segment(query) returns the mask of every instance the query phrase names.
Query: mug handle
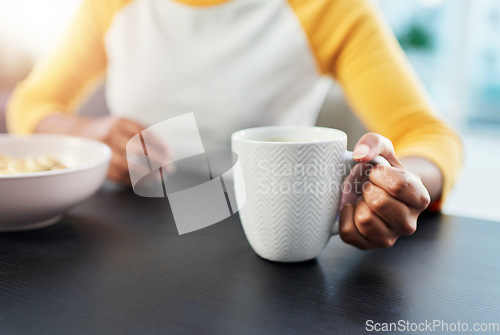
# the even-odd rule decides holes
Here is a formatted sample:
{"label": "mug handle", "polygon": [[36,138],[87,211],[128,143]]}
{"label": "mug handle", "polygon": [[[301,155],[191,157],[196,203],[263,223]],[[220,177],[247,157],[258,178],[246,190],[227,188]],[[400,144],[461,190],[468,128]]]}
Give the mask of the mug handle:
{"label": "mug handle", "polygon": [[[344,157],[344,164],[347,168],[347,171],[349,171],[344,178],[342,184],[343,184],[350,172],[358,162],[353,159],[353,152],[346,150]],[[385,158],[381,156],[377,156],[372,160],[368,162],[362,162],[365,163],[369,163],[375,165],[381,165],[390,167],[391,165],[390,164]],[[331,235],[338,235],[340,231],[339,228],[339,219],[338,217],[332,228]]]}

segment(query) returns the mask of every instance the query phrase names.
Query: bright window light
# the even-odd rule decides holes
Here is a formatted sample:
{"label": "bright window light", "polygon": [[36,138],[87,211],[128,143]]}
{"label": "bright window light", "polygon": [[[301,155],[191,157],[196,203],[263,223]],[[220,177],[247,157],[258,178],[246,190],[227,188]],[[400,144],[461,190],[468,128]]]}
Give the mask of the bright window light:
{"label": "bright window light", "polygon": [[30,54],[30,56],[36,57],[45,52],[57,41],[72,18],[81,0],[0,0],[0,40],[3,44]]}

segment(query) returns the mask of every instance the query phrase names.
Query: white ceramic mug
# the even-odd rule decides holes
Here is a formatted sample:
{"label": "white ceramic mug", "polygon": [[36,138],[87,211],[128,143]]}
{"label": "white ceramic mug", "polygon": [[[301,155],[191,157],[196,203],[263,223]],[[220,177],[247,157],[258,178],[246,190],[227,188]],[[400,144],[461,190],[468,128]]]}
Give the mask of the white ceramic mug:
{"label": "white ceramic mug", "polygon": [[[318,127],[282,126],[272,126],[241,130],[232,134],[232,151],[238,155],[243,174],[234,174],[234,184],[237,203],[247,202],[240,209],[239,214],[245,234],[255,252],[264,259],[283,262],[295,262],[313,259],[321,253],[332,235],[338,234],[338,218],[342,193],[342,185],[345,178],[356,163],[352,157],[352,152],[347,151],[347,135],[340,130]],[[371,163],[389,165],[385,159],[379,156]]]}

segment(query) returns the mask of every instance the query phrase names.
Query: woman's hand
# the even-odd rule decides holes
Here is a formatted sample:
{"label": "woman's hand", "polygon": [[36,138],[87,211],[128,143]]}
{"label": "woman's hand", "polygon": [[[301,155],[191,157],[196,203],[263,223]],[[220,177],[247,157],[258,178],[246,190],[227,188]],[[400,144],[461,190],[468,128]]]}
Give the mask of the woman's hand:
{"label": "woman's hand", "polygon": [[[109,116],[103,118],[95,119],[94,129],[96,130],[95,139],[99,140],[108,145],[112,151],[112,157],[110,162],[110,166],[108,170],[108,179],[121,184],[130,185],[131,183],[129,175],[126,152],[126,147],[129,140],[134,136],[142,131],[145,127],[138,123],[129,119]],[[136,148],[140,153],[144,150],[141,148]]]}
{"label": "woman's hand", "polygon": [[378,165],[373,167],[370,172],[368,180],[362,187],[362,194],[352,203],[348,203],[343,207],[340,218],[340,236],[342,240],[361,249],[384,248],[392,246],[400,236],[413,234],[417,227],[417,219],[420,213],[426,209],[430,202],[429,193],[419,177],[406,170],[395,154],[393,146],[389,139],[375,133],[368,133],[361,138],[354,151],[354,159],[359,162],[368,162],[380,155],[387,159],[392,167]]}

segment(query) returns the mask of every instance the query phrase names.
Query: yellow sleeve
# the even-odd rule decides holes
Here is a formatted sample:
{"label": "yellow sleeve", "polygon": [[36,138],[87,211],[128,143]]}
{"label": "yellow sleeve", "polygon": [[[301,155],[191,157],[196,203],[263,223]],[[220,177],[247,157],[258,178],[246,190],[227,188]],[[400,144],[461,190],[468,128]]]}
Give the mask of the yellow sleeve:
{"label": "yellow sleeve", "polygon": [[369,130],[387,137],[393,142],[398,157],[417,156],[428,159],[441,169],[444,180],[444,189],[440,204],[451,189],[458,176],[462,161],[462,148],[460,138],[452,129],[436,116],[423,88],[408,62],[398,43],[373,6],[365,0],[289,0],[307,35],[320,72],[332,75],[340,82],[347,98],[355,113]]}
{"label": "yellow sleeve", "polygon": [[61,113],[74,113],[88,92],[101,77],[105,71],[107,63],[104,42],[104,37],[113,16],[119,5],[118,1],[84,0],[70,26],[58,46],[38,63],[28,78],[17,86],[9,102],[7,109],[7,124],[9,132],[18,133],[28,133],[33,132],[39,122],[50,114]]}

